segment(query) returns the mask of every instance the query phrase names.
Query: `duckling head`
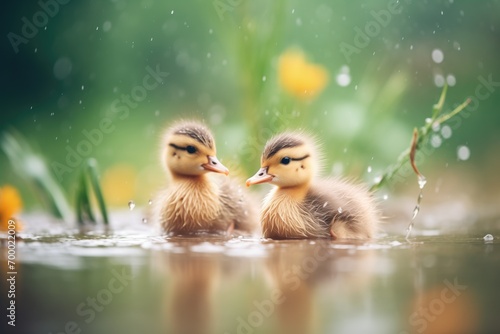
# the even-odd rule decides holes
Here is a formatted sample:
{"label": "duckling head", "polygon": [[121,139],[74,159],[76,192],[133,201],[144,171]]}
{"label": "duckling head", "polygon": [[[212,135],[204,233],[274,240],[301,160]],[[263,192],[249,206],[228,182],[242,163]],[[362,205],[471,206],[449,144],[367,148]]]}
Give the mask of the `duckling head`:
{"label": "duckling head", "polygon": [[229,171],[216,157],[216,148],[214,139],[209,129],[201,123],[191,121],[179,123],[173,126],[167,131],[163,144],[163,150],[162,159],[165,166],[174,176],[199,176],[209,172],[221,173],[228,175]]}
{"label": "duckling head", "polygon": [[263,183],[270,183],[281,188],[298,187],[307,185],[315,175],[318,167],[317,156],[313,139],[299,133],[287,132],[275,136],[268,141],[264,149],[261,159],[261,167],[257,173],[246,181],[246,186]]}

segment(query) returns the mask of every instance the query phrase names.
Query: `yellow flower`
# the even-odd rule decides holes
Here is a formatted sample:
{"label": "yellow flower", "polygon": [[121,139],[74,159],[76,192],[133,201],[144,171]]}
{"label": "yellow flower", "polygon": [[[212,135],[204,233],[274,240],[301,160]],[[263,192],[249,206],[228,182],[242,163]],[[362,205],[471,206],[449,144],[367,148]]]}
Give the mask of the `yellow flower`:
{"label": "yellow flower", "polygon": [[124,206],[128,201],[134,197],[137,174],[136,169],[132,166],[125,164],[116,164],[105,171],[101,180],[104,196],[108,205],[113,206]]}
{"label": "yellow flower", "polygon": [[0,187],[0,231],[8,231],[8,224],[9,220],[13,220],[16,222],[15,226],[16,230],[20,230],[22,227],[19,221],[13,216],[20,211],[22,207],[22,201],[17,189],[9,185],[4,185],[6,186]]}
{"label": "yellow flower", "polygon": [[278,66],[279,82],[284,89],[291,94],[301,99],[311,99],[321,92],[328,82],[328,73],[325,67],[308,62],[304,54],[299,50],[288,50],[280,56]]}

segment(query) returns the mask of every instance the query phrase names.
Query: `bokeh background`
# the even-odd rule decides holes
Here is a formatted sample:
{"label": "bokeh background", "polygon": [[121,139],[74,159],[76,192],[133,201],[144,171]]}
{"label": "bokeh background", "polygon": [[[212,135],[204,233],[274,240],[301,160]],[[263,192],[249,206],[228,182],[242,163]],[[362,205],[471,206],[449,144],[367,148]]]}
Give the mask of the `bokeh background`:
{"label": "bokeh background", "polygon": [[[108,118],[110,130],[92,144],[90,153],[81,157],[95,157],[99,163],[105,195],[110,207],[125,207],[130,198],[143,205],[166,182],[158,157],[162,131],[172,121],[182,117],[202,118],[213,130],[217,139],[219,158],[244,179],[258,169],[260,149],[272,133],[287,128],[302,128],[316,135],[324,145],[326,174],[342,174],[361,178],[370,183],[408,147],[413,127],[424,125],[446,82],[449,86],[445,109],[449,111],[468,97],[473,97],[473,103],[445,128],[438,128],[427,147],[432,148],[420,165],[430,181],[429,200],[450,201],[461,198],[474,203],[476,209],[492,208],[499,195],[500,97],[500,1],[348,1],[248,1],[244,0],[188,1],[71,1],[64,3],[48,0],[43,7],[38,1],[9,3],[0,20],[2,35],[0,90],[2,111],[0,132],[17,129],[51,167],[56,162],[67,165],[67,153],[87,139],[83,132],[99,129],[103,119]],[[11,184],[20,190],[26,210],[37,209],[39,204],[28,183],[18,176],[3,152],[0,156],[0,184]],[[391,200],[400,191],[417,191],[416,178],[409,173],[404,181],[381,193]],[[167,72],[160,85],[150,90],[140,90],[149,68]],[[62,174],[59,180],[70,199],[75,186],[79,165]],[[292,90],[304,83],[312,87],[308,95]],[[297,82],[282,73],[303,72],[303,78]],[[124,96],[134,94],[141,98],[125,107]],[[40,24],[33,29],[23,28],[27,22]],[[393,5],[397,13],[389,12]]]}

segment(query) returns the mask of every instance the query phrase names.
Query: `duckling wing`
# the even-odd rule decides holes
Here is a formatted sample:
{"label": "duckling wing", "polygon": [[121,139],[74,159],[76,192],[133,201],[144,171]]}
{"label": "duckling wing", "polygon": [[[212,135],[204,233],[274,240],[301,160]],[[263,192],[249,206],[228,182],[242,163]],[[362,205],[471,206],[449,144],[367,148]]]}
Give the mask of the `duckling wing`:
{"label": "duckling wing", "polygon": [[332,178],[323,180],[312,187],[309,193],[306,197],[304,204],[308,206],[310,211],[323,226],[329,226],[330,230],[335,237],[342,238],[371,238],[375,231],[378,221],[378,212],[375,203],[367,186],[339,178]]}

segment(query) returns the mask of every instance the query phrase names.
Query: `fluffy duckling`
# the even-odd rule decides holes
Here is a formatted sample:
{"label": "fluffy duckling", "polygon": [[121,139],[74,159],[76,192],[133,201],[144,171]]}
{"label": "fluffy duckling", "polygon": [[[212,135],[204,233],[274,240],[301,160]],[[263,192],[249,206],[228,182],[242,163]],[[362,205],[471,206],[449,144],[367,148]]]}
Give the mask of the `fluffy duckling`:
{"label": "fluffy duckling", "polygon": [[167,130],[162,143],[162,160],[170,178],[170,184],[160,197],[159,219],[164,231],[169,234],[180,235],[186,235],[201,232],[219,233],[223,232],[232,233],[233,229],[243,232],[251,232],[259,225],[253,219],[249,202],[245,197],[241,187],[220,174],[228,175],[229,171],[216,157],[216,148],[213,136],[208,128],[203,124],[193,121],[184,121],[173,125]]}
{"label": "fluffy duckling", "polygon": [[378,223],[378,214],[376,206],[366,186],[352,183],[343,179],[333,178],[315,180],[320,159],[316,151],[314,141],[309,137],[299,133],[289,132],[275,136],[267,142],[261,158],[261,168],[255,175],[247,180],[247,186],[263,183],[270,183],[276,186],[266,197],[261,212],[261,217],[263,236],[267,238],[278,239],[305,238],[362,239],[373,237]]}

